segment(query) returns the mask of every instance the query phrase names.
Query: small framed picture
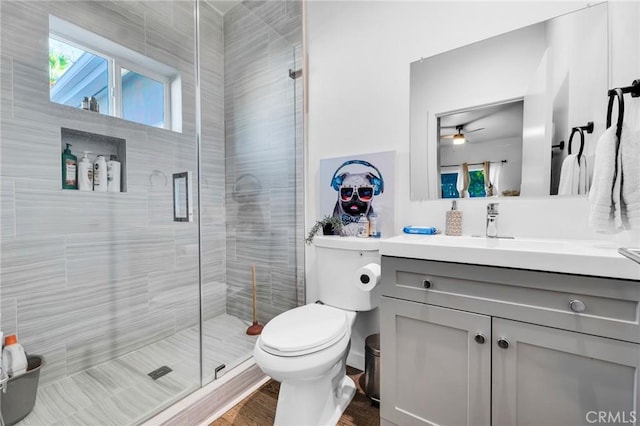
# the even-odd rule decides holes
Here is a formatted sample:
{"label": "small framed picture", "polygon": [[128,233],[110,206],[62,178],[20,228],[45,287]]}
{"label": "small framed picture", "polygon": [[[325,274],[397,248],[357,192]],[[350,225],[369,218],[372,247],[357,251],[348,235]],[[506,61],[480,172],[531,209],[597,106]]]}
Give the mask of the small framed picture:
{"label": "small framed picture", "polygon": [[181,222],[193,222],[192,187],[192,172],[188,171],[180,173],[173,173],[173,196],[174,201],[173,205],[174,221]]}

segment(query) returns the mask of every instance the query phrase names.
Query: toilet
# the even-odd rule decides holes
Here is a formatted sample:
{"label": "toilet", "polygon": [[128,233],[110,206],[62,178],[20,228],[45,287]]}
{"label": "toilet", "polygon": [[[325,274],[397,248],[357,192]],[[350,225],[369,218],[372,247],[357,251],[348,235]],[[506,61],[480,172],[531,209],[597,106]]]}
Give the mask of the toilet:
{"label": "toilet", "polygon": [[351,330],[356,318],[357,311],[367,311],[375,309],[379,303],[381,291],[376,279],[363,277],[360,268],[365,267],[379,270],[379,239],[331,236],[316,236],[313,241],[316,248],[316,268],[318,276],[319,301],[284,312],[267,323],[257,341],[254,350],[255,363],[269,376],[281,383],[274,425],[335,425],[355,394],[356,386],[346,374],[346,361],[350,346]]}

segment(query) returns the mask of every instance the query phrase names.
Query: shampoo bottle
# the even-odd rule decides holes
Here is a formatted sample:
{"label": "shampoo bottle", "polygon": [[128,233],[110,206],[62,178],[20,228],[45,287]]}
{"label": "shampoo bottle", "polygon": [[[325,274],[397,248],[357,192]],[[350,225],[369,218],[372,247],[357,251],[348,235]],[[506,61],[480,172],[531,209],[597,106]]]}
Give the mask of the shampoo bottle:
{"label": "shampoo bottle", "polygon": [[106,161],[103,155],[98,155],[94,163],[93,168],[93,190],[97,192],[107,192],[108,188],[108,183],[107,168]]}
{"label": "shampoo bottle", "polygon": [[62,189],[77,189],[77,157],[71,153],[70,149],[71,145],[67,143],[65,148],[62,154]]}
{"label": "shampoo bottle", "polygon": [[26,355],[24,350],[18,342],[15,334],[5,336],[5,345],[2,351],[2,365],[9,377],[15,377],[25,373],[28,365]]}
{"label": "shampoo bottle", "polygon": [[446,212],[446,223],[445,234],[452,236],[462,236],[462,212],[459,210],[457,210],[457,204],[455,200],[453,200],[451,210]]}
{"label": "shampoo bottle", "polygon": [[78,169],[78,189],[82,191],[93,191],[93,164],[88,157],[89,151],[84,151],[84,155],[79,164]]}
{"label": "shampoo bottle", "polygon": [[107,184],[108,192],[121,192],[121,163],[117,161],[117,155],[110,155],[110,161],[107,162]]}
{"label": "shampoo bottle", "polygon": [[369,222],[367,218],[364,213],[362,213],[357,223],[358,223],[357,233],[357,237],[362,237],[364,238],[369,237]]}

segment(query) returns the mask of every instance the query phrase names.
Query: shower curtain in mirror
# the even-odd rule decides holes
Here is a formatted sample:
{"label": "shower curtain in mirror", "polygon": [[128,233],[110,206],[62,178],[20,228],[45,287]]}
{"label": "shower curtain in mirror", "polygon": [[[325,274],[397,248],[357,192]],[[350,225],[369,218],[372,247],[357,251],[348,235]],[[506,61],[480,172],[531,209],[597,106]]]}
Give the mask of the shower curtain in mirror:
{"label": "shower curtain in mirror", "polygon": [[469,193],[468,191],[470,183],[470,179],[469,172],[468,163],[464,162],[460,167],[460,171],[458,173],[457,185],[456,185],[461,198],[469,198]]}

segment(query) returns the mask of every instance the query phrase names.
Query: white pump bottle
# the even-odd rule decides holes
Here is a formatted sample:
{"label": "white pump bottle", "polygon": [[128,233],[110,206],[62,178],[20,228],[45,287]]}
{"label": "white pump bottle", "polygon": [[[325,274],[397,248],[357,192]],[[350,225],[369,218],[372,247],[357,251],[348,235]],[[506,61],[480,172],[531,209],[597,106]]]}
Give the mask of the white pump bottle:
{"label": "white pump bottle", "polygon": [[93,191],[93,164],[88,157],[88,155],[92,151],[84,151],[84,155],[80,162],[78,166],[78,189],[82,191]]}
{"label": "white pump bottle", "polygon": [[94,163],[93,174],[93,190],[97,192],[107,192],[108,188],[108,183],[107,166],[106,161],[103,155],[98,155]]}

